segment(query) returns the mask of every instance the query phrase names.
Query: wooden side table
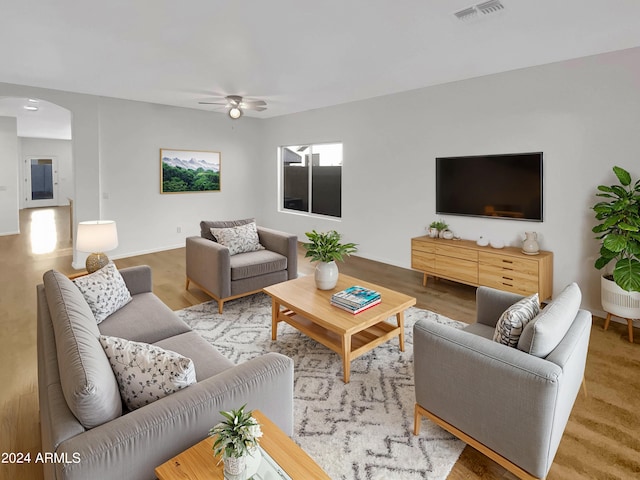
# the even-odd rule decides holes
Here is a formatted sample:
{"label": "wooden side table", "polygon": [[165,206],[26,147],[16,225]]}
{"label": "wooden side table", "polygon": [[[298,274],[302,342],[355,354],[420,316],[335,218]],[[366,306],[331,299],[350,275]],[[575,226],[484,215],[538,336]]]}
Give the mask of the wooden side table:
{"label": "wooden side table", "polygon": [[[329,476],[316,464],[314,460],[270,420],[258,410],[254,410],[253,415],[261,426],[263,433],[260,444],[263,450],[294,480],[330,480]],[[169,460],[155,469],[155,473],[159,480],[224,480],[223,465],[214,458],[212,449],[213,441],[212,436],[207,438]]]}

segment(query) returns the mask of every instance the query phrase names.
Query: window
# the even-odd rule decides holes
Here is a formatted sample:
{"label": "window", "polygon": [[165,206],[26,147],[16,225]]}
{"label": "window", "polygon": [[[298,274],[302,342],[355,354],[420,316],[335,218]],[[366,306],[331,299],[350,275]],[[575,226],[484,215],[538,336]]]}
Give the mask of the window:
{"label": "window", "polygon": [[283,209],[336,217],[341,217],[341,175],[343,156],[342,143],[329,143],[325,144],[286,146],[280,147],[280,161],[282,173],[281,205]]}

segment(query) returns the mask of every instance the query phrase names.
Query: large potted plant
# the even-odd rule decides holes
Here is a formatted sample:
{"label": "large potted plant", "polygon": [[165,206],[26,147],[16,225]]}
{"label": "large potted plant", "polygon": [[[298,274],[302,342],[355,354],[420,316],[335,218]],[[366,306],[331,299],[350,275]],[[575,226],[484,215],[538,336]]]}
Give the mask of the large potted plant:
{"label": "large potted plant", "polygon": [[640,180],[633,182],[630,173],[617,165],[613,169],[619,183],[609,186],[599,185],[597,196],[604,199],[593,206],[599,224],[592,229],[601,242],[600,255],[595,264],[596,269],[602,269],[614,261],[613,271],[602,276],[602,303],[604,310],[608,313],[606,327],[611,314],[628,319],[630,332],[632,328],[631,319],[640,318]]}
{"label": "large potted plant", "polygon": [[310,257],[311,261],[318,262],[314,275],[317,288],[323,290],[330,290],[334,288],[337,282],[339,273],[336,261],[343,261],[345,257],[357,251],[356,244],[352,243],[340,243],[341,235],[334,230],[322,234],[313,230],[305,233],[310,242],[303,244],[306,251],[305,257]]}

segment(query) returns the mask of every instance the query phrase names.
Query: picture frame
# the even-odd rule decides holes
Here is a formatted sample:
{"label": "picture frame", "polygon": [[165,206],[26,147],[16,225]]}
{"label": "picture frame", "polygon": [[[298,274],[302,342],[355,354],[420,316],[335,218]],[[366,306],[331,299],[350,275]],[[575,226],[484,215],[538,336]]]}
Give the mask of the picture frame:
{"label": "picture frame", "polygon": [[160,194],[215,192],[220,191],[221,169],[221,153],[216,151],[185,150],[160,148]]}

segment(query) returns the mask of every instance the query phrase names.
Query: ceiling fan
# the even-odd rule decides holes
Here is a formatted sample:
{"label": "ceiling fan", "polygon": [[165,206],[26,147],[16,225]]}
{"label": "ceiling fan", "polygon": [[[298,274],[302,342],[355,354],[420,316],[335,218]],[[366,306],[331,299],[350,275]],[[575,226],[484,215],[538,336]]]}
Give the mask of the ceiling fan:
{"label": "ceiling fan", "polygon": [[245,100],[242,96],[236,95],[229,95],[225,97],[226,102],[206,102],[202,101],[198,104],[213,105],[220,105],[228,108],[228,115],[233,119],[237,119],[241,117],[245,110],[263,111],[266,110],[266,102],[262,100]]}

